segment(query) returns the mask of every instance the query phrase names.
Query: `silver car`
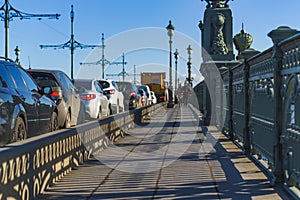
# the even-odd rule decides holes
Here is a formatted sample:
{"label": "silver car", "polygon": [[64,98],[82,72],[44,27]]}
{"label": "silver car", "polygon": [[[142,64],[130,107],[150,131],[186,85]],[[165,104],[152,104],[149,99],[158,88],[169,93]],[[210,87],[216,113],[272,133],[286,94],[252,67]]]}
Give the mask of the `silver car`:
{"label": "silver car", "polygon": [[110,104],[107,98],[103,93],[103,91],[100,86],[99,82],[95,80],[81,79],[75,79],[74,82],[75,86],[79,92],[80,96],[81,99],[85,106],[86,110],[86,116],[89,118],[95,119],[110,115]]}
{"label": "silver car", "polygon": [[52,99],[57,106],[58,110],[58,123],[59,127],[68,128],[84,122],[85,120],[85,116],[84,111],[85,107],[81,101],[79,95],[74,86],[70,78],[63,72],[59,70],[34,69],[33,69],[27,70],[32,77],[33,77],[40,87],[52,87],[52,93],[46,96]]}

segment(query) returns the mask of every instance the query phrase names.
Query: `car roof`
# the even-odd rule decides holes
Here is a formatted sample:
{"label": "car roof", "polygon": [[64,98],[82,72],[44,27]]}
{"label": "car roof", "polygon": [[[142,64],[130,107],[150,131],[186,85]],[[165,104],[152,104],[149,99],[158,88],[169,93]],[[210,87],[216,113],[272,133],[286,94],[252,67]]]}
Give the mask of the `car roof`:
{"label": "car roof", "polygon": [[149,89],[149,86],[147,85],[138,85],[138,87],[145,88]]}
{"label": "car roof", "polygon": [[5,64],[9,63],[17,65],[12,59],[3,57],[0,56],[0,60],[1,58],[0,62],[1,64]]}
{"label": "car roof", "polygon": [[113,81],[115,80],[109,79],[96,79],[99,81]]}
{"label": "car roof", "polygon": [[75,82],[89,82],[96,81],[94,79],[74,79]]}
{"label": "car roof", "polygon": [[126,81],[114,81],[117,83],[131,83],[132,85],[132,82]]}
{"label": "car roof", "polygon": [[50,73],[61,72],[65,73],[63,71],[59,70],[55,70],[41,69],[27,69],[27,71],[34,72]]}

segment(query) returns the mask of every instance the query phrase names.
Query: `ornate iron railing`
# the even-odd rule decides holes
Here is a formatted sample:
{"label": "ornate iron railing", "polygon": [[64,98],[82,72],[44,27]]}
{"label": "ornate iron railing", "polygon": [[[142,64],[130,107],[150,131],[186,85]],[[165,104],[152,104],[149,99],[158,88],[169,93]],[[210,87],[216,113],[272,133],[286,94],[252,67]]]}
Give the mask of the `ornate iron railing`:
{"label": "ornate iron railing", "polygon": [[[228,104],[223,107],[226,112],[225,124],[223,129],[226,134],[232,133],[234,137],[232,139],[237,141],[241,144],[245,151],[253,155],[259,155],[255,158],[266,160],[268,164],[267,168],[271,175],[273,183],[284,181],[287,188],[293,188],[300,192],[300,88],[300,34],[298,33],[277,43],[274,43],[274,47],[245,60],[240,64],[228,70],[222,74],[225,90],[225,95],[227,99],[232,99],[232,105]],[[282,130],[278,133],[278,126]],[[232,87],[232,91],[228,90]]]}
{"label": "ornate iron railing", "polygon": [[132,111],[123,113],[99,120],[93,121],[68,129],[61,130],[36,137],[30,138],[26,140],[8,145],[0,149],[0,199],[24,199],[26,200],[35,198],[49,186],[50,186],[77,166],[84,163],[93,153],[98,152],[105,148],[124,135],[128,129],[133,127],[135,123],[139,123],[144,117],[148,117],[153,112],[163,108],[163,103],[141,108]]}

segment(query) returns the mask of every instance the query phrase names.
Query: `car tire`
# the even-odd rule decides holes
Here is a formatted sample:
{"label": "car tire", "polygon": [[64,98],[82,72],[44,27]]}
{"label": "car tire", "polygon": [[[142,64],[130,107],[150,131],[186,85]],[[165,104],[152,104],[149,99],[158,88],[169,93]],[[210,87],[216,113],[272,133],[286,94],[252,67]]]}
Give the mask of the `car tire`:
{"label": "car tire", "polygon": [[23,140],[27,138],[27,134],[26,127],[24,121],[21,117],[17,117],[14,129],[13,130],[11,141],[12,142],[20,141]]}
{"label": "car tire", "polygon": [[71,126],[71,116],[69,111],[66,116],[65,121],[64,128],[70,128]]}
{"label": "car tire", "polygon": [[53,112],[51,118],[50,130],[51,132],[54,131],[58,130],[58,116],[56,112]]}
{"label": "car tire", "polygon": [[108,110],[109,108],[108,115],[112,115],[113,113],[112,108],[110,103],[109,106]]}

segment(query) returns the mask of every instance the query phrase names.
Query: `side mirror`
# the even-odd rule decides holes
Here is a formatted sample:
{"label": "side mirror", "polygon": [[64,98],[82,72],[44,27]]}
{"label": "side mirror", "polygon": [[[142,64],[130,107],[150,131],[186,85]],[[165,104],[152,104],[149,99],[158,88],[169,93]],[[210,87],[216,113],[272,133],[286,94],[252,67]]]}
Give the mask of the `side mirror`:
{"label": "side mirror", "polygon": [[74,87],[74,90],[76,94],[80,94],[79,93],[84,91],[84,89],[82,87],[78,89],[77,87]]}

